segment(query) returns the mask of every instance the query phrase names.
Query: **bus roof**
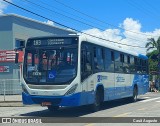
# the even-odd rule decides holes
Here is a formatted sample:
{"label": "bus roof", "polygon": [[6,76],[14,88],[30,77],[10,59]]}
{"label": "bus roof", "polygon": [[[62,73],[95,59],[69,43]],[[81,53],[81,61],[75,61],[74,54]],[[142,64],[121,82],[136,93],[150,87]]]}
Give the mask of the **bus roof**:
{"label": "bus roof", "polygon": [[91,37],[89,35],[89,37],[86,35],[80,35],[80,39],[81,41],[85,41],[95,44],[109,48],[115,50],[128,54],[139,57],[139,58],[147,60],[148,58],[148,57],[142,54],[140,54],[136,52],[129,50],[121,48],[117,46],[116,46],[110,42],[108,40],[108,44],[106,40],[102,40],[97,38]]}

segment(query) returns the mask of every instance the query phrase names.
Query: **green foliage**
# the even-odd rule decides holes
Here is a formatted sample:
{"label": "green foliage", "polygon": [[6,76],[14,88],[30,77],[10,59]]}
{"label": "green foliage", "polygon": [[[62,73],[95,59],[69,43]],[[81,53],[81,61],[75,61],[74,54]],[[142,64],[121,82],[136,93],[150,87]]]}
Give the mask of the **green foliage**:
{"label": "green foliage", "polygon": [[147,53],[148,58],[154,61],[158,61],[158,50],[155,50],[149,53]]}
{"label": "green foliage", "polygon": [[156,65],[158,65],[158,61],[155,61],[151,59],[149,59],[149,71],[157,71],[158,70],[158,66]]}
{"label": "green foliage", "polygon": [[149,58],[149,69],[150,73],[152,71],[158,71],[158,57],[159,49],[160,47],[158,46],[160,42],[160,36],[157,41],[153,38],[148,39],[148,41],[146,45],[147,51],[151,50],[152,49],[156,49],[151,52],[147,53],[147,55]]}

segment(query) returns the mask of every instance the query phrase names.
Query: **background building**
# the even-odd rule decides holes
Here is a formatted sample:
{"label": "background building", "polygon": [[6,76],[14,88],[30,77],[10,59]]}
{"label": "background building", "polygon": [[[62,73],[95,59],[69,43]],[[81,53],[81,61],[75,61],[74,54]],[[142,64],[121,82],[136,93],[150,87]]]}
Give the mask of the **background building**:
{"label": "background building", "polygon": [[46,23],[41,22],[31,19],[17,15],[13,14],[8,14],[10,15],[6,15],[0,16],[0,50],[12,50],[15,48],[20,46],[21,45],[25,44],[25,41],[30,37],[44,36],[48,36],[60,34],[71,34],[75,33],[75,32],[57,27],[52,25],[49,25]]}
{"label": "background building", "polygon": [[[14,53],[13,55],[11,54],[6,54],[4,50],[13,50],[18,47],[23,46],[25,45],[26,41],[29,37],[45,36],[49,36],[63,34],[65,35],[70,34],[76,33],[75,32],[57,27],[46,23],[41,22],[31,19],[17,15],[13,14],[10,14],[6,15],[0,16],[0,69],[1,67],[0,74],[0,80],[1,78],[3,79],[7,78],[7,79],[19,78],[19,69],[17,69],[17,67],[13,62],[13,60],[8,61],[3,58],[8,55],[8,56],[13,58],[14,57]],[[3,72],[3,66],[10,66],[6,68],[8,68],[8,72]]]}
{"label": "background building", "polygon": [[[10,79],[14,80],[15,79],[19,79],[20,75],[19,68],[19,64],[15,64],[14,61],[15,54],[13,50],[18,47],[23,46],[26,44],[26,40],[31,37],[46,36],[61,35],[76,34],[73,31],[57,27],[57,26],[50,25],[46,23],[38,21],[24,17],[18,15],[12,14],[7,14],[9,15],[4,15],[0,16],[0,80],[5,79]],[[3,86],[4,85],[0,85],[0,87],[2,90],[1,86]],[[24,55],[21,55],[21,59],[22,57]],[[15,87],[10,87],[13,88]]]}

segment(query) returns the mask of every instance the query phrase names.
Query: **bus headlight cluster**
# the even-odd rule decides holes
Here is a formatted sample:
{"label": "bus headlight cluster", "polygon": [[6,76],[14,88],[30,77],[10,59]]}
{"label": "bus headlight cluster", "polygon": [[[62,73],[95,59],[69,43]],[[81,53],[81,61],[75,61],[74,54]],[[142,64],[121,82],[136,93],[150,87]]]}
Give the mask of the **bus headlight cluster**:
{"label": "bus headlight cluster", "polygon": [[65,94],[66,95],[70,95],[74,93],[78,85],[79,84],[76,84],[70,88]]}

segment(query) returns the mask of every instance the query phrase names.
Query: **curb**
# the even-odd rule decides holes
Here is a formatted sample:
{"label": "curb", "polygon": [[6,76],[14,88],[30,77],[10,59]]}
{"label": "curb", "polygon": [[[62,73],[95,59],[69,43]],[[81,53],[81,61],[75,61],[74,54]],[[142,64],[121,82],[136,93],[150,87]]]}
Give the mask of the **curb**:
{"label": "curb", "polygon": [[24,107],[23,103],[20,101],[11,101],[13,102],[9,101],[4,101],[6,102],[0,102],[0,107]]}

